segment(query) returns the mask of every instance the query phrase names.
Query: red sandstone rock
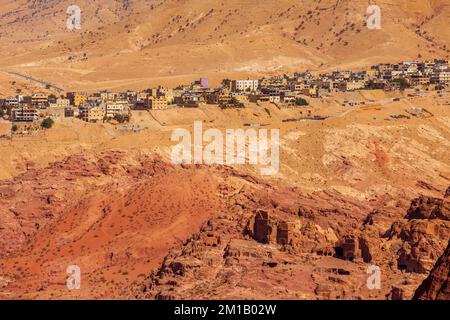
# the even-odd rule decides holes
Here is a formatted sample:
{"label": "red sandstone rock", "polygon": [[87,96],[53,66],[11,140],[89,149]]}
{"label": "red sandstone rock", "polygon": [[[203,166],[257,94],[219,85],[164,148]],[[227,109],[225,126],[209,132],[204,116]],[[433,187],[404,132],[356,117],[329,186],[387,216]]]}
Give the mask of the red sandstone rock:
{"label": "red sandstone rock", "polygon": [[[296,188],[274,185],[228,167],[218,166],[174,166],[160,159],[121,152],[106,152],[92,157],[74,156],[39,170],[31,170],[14,180],[0,182],[0,220],[0,288],[14,298],[119,298],[182,299],[337,299],[408,299],[442,252],[449,239],[449,222],[440,218],[446,207],[443,199],[438,216],[429,205],[423,219],[404,219],[406,208],[385,206],[383,200],[366,203],[345,197],[336,192],[318,192],[306,195]],[[82,291],[68,291],[64,283],[67,264],[80,264],[83,274]],[[369,291],[366,284],[368,265],[378,265],[387,284],[381,290]]]}
{"label": "red sandstone rock", "polygon": [[448,200],[447,191],[444,199],[420,196],[420,197],[415,199],[411,202],[411,206],[407,213],[406,218],[411,219],[433,219],[450,220],[450,201]]}
{"label": "red sandstone rock", "polygon": [[414,295],[413,299],[426,300],[450,300],[450,240],[445,251],[441,257],[437,261],[434,267],[431,271],[429,275],[422,283],[417,289]]}

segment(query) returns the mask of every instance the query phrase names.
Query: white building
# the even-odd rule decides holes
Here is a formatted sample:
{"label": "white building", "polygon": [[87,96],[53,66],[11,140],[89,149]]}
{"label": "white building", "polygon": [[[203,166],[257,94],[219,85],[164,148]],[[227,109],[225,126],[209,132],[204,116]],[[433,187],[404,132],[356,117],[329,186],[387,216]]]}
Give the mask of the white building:
{"label": "white building", "polygon": [[439,73],[439,77],[438,79],[439,83],[450,83],[450,71],[443,71]]}
{"label": "white building", "polygon": [[129,105],[127,101],[123,100],[124,101],[107,102],[106,105],[106,118],[112,118],[117,114],[126,114],[130,111]]}
{"label": "white building", "polygon": [[432,80],[436,83],[450,83],[450,71],[437,71],[439,72],[435,72],[432,76]]}
{"label": "white building", "polygon": [[248,91],[252,92],[253,91],[257,91],[259,84],[259,80],[234,80],[232,81],[232,85],[231,87],[232,91]]}
{"label": "white building", "polygon": [[70,107],[70,100],[68,99],[58,98],[55,103],[51,103],[49,104],[50,108],[66,108]]}

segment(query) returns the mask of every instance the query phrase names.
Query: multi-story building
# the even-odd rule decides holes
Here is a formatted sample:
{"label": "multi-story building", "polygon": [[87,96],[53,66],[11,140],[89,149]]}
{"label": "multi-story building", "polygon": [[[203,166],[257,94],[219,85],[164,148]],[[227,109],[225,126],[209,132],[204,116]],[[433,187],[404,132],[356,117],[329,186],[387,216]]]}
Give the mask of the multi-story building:
{"label": "multi-story building", "polygon": [[207,103],[212,104],[226,104],[230,101],[232,97],[232,93],[227,89],[221,89],[214,92],[212,92],[206,95],[206,97]]}
{"label": "multi-story building", "polygon": [[94,106],[87,104],[83,104],[79,106],[79,116],[83,121],[90,122],[99,122],[105,120],[106,116],[106,111],[105,106],[102,105]]}
{"label": "multi-story building", "polygon": [[21,106],[13,108],[11,112],[11,120],[14,122],[33,122],[37,120],[38,118],[38,113],[35,107],[28,105],[23,104]]}
{"label": "multi-story building", "polygon": [[166,100],[168,104],[173,104],[174,100],[174,93],[172,89],[170,89],[163,87],[159,86],[157,92],[157,96],[159,97],[163,96]]}
{"label": "multi-story building", "polygon": [[243,94],[239,92],[233,92],[232,94],[231,92],[231,97],[237,101],[239,102],[243,102],[247,101],[247,95]]}
{"label": "multi-story building", "polygon": [[117,114],[128,114],[130,110],[130,107],[128,101],[124,100],[118,100],[120,101],[115,101],[107,102],[105,107],[106,113],[106,118],[113,118]]}
{"label": "multi-story building", "polygon": [[51,108],[69,108],[70,106],[70,99],[58,98],[55,103],[50,103],[49,106]]}
{"label": "multi-story building", "polygon": [[255,92],[258,90],[259,84],[259,80],[233,80],[231,83],[231,90],[235,92]]}
{"label": "multi-story building", "polygon": [[198,80],[191,83],[190,89],[192,90],[196,90],[200,91],[209,89],[209,83],[208,78],[203,77]]}
{"label": "multi-story building", "polygon": [[280,103],[281,99],[280,95],[269,95],[269,101],[272,103]]}
{"label": "multi-story building", "polygon": [[343,91],[352,91],[359,90],[364,88],[366,84],[364,81],[348,81],[350,82],[345,82],[344,89]]}
{"label": "multi-story building", "polygon": [[432,77],[433,82],[443,84],[450,83],[450,71],[438,71],[433,74]]}
{"label": "multi-story building", "polygon": [[104,91],[100,92],[100,96],[101,100],[106,102],[107,101],[113,101],[119,98],[119,94],[108,90],[106,91]]}
{"label": "multi-story building", "polygon": [[74,98],[73,105],[77,107],[78,107],[83,104],[86,103],[87,99],[87,94],[80,93],[76,93],[74,96]]}
{"label": "multi-story building", "polygon": [[4,106],[10,108],[17,108],[19,105],[19,98],[17,97],[8,97],[4,99]]}
{"label": "multi-story building", "polygon": [[176,103],[181,106],[188,107],[197,107],[201,104],[205,102],[205,98],[202,93],[192,92],[186,92],[181,94],[181,96],[175,96],[175,103]]}
{"label": "multi-story building", "polygon": [[42,93],[36,93],[31,96],[31,106],[35,107],[33,108],[44,109],[48,107],[48,96]]}
{"label": "multi-story building", "polygon": [[270,96],[267,94],[250,94],[248,98],[250,102],[256,103],[263,102],[269,102],[270,100]]}
{"label": "multi-story building", "polygon": [[372,79],[377,77],[379,73],[378,70],[374,69],[370,69],[365,72],[370,80],[371,79]]}
{"label": "multi-story building", "polygon": [[140,92],[136,94],[136,101],[146,101],[148,97],[149,96],[147,92]]}
{"label": "multi-story building", "polygon": [[156,110],[163,110],[168,108],[168,104],[167,100],[165,96],[161,96],[157,97],[149,97],[148,102],[149,109]]}
{"label": "multi-story building", "polygon": [[430,83],[430,77],[425,76],[420,73],[416,73],[409,76],[408,79],[411,85],[415,86],[418,85],[426,85]]}

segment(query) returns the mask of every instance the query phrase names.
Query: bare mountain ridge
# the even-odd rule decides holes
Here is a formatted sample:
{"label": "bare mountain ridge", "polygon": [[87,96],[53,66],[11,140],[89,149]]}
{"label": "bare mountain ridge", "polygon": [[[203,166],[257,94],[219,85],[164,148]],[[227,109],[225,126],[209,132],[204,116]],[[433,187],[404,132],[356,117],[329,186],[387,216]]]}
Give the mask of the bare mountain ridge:
{"label": "bare mountain ridge", "polygon": [[309,69],[320,70],[339,68],[362,68],[378,62],[392,62],[404,59],[447,57],[449,53],[450,32],[446,28],[450,19],[450,1],[377,1],[382,11],[382,30],[369,30],[365,25],[368,1],[236,1],[167,0],[163,1],[78,1],[77,5],[81,8],[82,29],[70,32],[66,28],[66,11],[71,2],[59,0],[51,1],[3,1],[0,8],[1,43],[10,45],[1,54],[1,69],[21,71],[63,85],[68,89],[127,88],[143,88],[149,85],[161,84],[174,85],[191,80],[201,75],[209,76],[214,84],[224,77],[259,76]]}

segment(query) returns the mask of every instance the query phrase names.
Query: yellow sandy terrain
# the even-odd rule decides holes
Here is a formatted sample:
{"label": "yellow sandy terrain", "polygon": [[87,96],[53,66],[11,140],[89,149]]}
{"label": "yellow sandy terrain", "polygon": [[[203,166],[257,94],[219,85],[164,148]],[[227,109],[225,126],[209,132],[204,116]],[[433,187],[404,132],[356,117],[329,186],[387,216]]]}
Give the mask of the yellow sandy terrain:
{"label": "yellow sandy terrain", "polygon": [[[160,84],[172,86],[189,82],[201,76],[209,76],[211,84],[217,85],[223,78],[252,77],[306,70],[360,69],[381,62],[449,57],[450,48],[450,34],[448,26],[450,0],[387,0],[377,1],[382,13],[382,25],[380,30],[369,30],[365,25],[368,2],[364,0],[350,1],[325,0],[321,1],[297,0],[264,1],[254,0],[205,1],[199,0],[100,1],[77,0],[82,16],[81,30],[68,31],[66,27],[66,10],[73,2],[62,0],[36,2],[0,0],[0,13],[2,17],[0,32],[0,44],[4,49],[0,53],[0,94],[14,93],[17,87],[11,85],[12,78],[5,72],[16,71],[62,86],[65,90],[142,89]],[[34,84],[16,78],[17,85],[24,88]]]}
{"label": "yellow sandy terrain", "polygon": [[[57,123],[55,127],[34,136],[16,137],[0,140],[1,164],[0,179],[9,178],[29,168],[40,167],[69,155],[79,153],[87,154],[110,149],[139,150],[143,153],[158,153],[166,158],[170,157],[171,146],[176,143],[170,140],[173,129],[182,127],[192,130],[194,120],[201,120],[205,129],[211,127],[223,130],[227,129],[246,128],[243,124],[264,125],[260,128],[280,128],[280,173],[272,179],[295,184],[306,190],[334,190],[359,198],[368,198],[377,194],[404,194],[415,193],[419,185],[425,193],[433,190],[422,186],[431,185],[435,188],[445,187],[450,181],[450,162],[448,155],[450,136],[450,113],[447,105],[441,105],[442,98],[431,96],[410,98],[405,97],[395,103],[382,92],[362,92],[360,96],[383,97],[383,103],[369,103],[353,107],[339,105],[335,102],[311,99],[311,106],[302,108],[279,108],[271,104],[261,105],[250,104],[244,109],[222,110],[214,106],[205,106],[198,109],[171,109],[164,111],[133,111],[132,124],[139,125],[140,133],[109,124],[90,124],[75,120],[64,123]],[[315,115],[330,116],[325,121],[299,119]],[[259,167],[244,165],[241,169],[259,175]],[[298,119],[292,122],[282,122],[287,119]]]}

